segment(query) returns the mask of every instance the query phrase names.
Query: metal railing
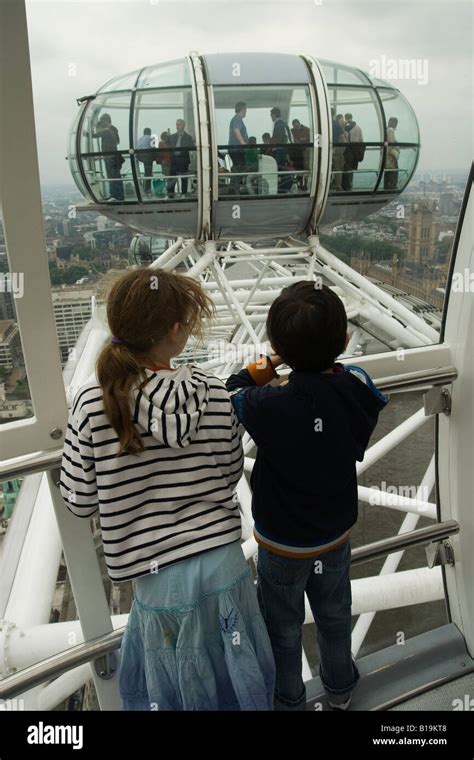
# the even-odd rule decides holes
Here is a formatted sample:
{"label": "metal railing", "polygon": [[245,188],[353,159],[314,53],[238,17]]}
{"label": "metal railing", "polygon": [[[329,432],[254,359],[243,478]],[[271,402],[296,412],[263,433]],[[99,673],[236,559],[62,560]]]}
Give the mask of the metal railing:
{"label": "metal railing", "polygon": [[0,482],[54,469],[61,466],[62,452],[62,448],[49,451],[42,451],[14,461],[8,460],[0,465]]}
{"label": "metal railing", "polygon": [[[96,660],[116,650],[120,647],[125,628],[123,627],[114,631],[60,653],[52,656],[0,681],[0,699],[5,700],[16,696],[22,693],[80,665]],[[459,532],[460,526],[456,521],[451,520],[371,543],[352,550],[351,557],[351,564],[357,564],[383,556],[395,551],[435,541],[441,541]]]}
{"label": "metal railing", "polygon": [[[414,390],[424,387],[426,388],[453,382],[457,377],[457,370],[453,365],[439,368],[412,372],[376,379],[374,381],[379,389],[388,393],[405,390]],[[62,448],[44,452],[39,452],[33,455],[15,461],[7,460],[0,465],[0,482],[22,477],[38,472],[59,468],[61,464],[62,454]]]}
{"label": "metal railing", "polygon": [[412,390],[451,383],[457,378],[458,373],[455,367],[451,366],[441,367],[442,368],[409,372],[401,375],[397,375],[376,379],[374,381],[378,388],[387,393],[404,390]]}
{"label": "metal railing", "polygon": [[427,527],[411,531],[387,538],[353,549],[351,553],[351,564],[354,565],[381,557],[396,551],[408,548],[422,544],[426,542],[440,541],[459,532],[460,527],[458,522],[454,520],[450,520],[440,523],[436,523]]}
{"label": "metal railing", "polygon": [[9,699],[68,671],[79,666],[96,660],[107,655],[120,648],[125,626],[92,640],[87,641],[62,652],[55,654],[0,681],[0,699]]}

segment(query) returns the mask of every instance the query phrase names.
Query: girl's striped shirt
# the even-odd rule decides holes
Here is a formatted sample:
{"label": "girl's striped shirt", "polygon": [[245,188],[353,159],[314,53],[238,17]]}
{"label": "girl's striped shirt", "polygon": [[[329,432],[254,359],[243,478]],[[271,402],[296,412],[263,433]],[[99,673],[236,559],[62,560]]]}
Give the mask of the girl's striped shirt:
{"label": "girl's striped shirt", "polygon": [[101,387],[95,382],[88,382],[77,394],[70,412],[61,468],[60,491],[69,509],[77,516],[88,517],[99,511],[105,558],[109,575],[114,582],[130,580],[200,552],[238,540],[241,536],[240,513],[234,491],[243,471],[244,458],[237,419],[224,383],[195,365],[182,365],[171,371],[145,369],[149,380],[141,390],[134,389],[130,396],[131,417],[142,437],[145,448],[139,455],[117,454],[119,449],[118,437],[105,414]]}

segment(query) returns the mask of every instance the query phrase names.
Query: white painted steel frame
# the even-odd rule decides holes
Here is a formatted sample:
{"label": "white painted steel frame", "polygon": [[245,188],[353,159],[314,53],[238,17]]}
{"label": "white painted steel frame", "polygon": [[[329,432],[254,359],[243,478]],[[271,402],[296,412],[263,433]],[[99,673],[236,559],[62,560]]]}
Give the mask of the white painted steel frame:
{"label": "white painted steel frame", "polygon": [[[259,249],[243,243],[220,245],[210,240],[205,244],[180,239],[161,256],[158,265],[169,269],[184,262],[189,276],[199,277],[218,305],[218,318],[209,333],[209,340],[217,335],[247,345],[261,340],[266,309],[287,283],[324,274],[344,300],[349,315],[370,318],[389,334],[396,345],[405,345],[402,361],[393,353],[356,358],[375,378],[455,364],[460,373],[453,390],[453,416],[439,420],[438,464],[440,472],[441,511],[444,519],[457,519],[461,525],[460,535],[454,539],[458,562],[446,571],[452,614],[473,651],[473,603],[469,585],[473,575],[471,547],[473,526],[471,504],[473,469],[467,459],[472,441],[473,389],[472,353],[465,349],[473,319],[472,298],[468,292],[450,302],[444,345],[426,345],[439,337],[433,327],[321,247],[315,236],[307,244],[285,245]],[[36,405],[41,400],[40,416],[32,423],[13,423],[4,428],[13,444],[13,457],[50,447],[49,428],[55,422],[65,423],[65,403],[44,249],[36,155],[24,3],[2,5],[9,9],[8,27],[15,42],[8,64],[20,66],[14,71],[7,69],[16,85],[3,81],[8,107],[17,102],[28,128],[33,141],[10,153],[15,156],[15,173],[29,178],[28,226],[14,221],[13,208],[17,213],[19,198],[24,207],[25,190],[9,180],[2,183],[2,201],[13,270],[20,267],[35,277],[35,291],[18,308],[29,377]],[[4,632],[0,656],[3,676],[14,665],[7,659],[15,625],[33,626],[44,622],[45,612],[51,602],[51,584],[57,569],[59,547],[57,534],[42,516],[41,506],[52,499],[84,636],[91,639],[112,629],[115,620],[111,620],[89,526],[68,513],[50,476],[45,476],[23,547],[35,557],[44,546],[47,530],[55,547],[51,564],[19,562]],[[441,569],[433,568],[368,578],[353,582],[355,614],[442,598]],[[426,421],[419,411],[371,448],[357,471],[361,472]],[[107,334],[103,326],[95,325],[84,343],[84,353],[69,381],[76,388],[92,372],[96,354]],[[33,703],[51,706],[87,676],[88,670],[83,667],[42,690],[34,690]],[[248,558],[255,554],[257,544],[251,534],[250,489],[243,479],[238,488],[244,521],[244,553]],[[101,708],[118,709],[117,678],[106,681],[95,678]],[[253,262],[257,278],[229,279],[229,264],[237,259]],[[467,231],[460,242],[457,266],[472,268],[472,238]],[[22,661],[41,654],[43,648],[32,630],[24,639],[29,652],[21,652]],[[391,507],[409,512],[405,520],[416,521],[420,506],[418,498],[411,503],[399,501]],[[5,131],[0,136],[3,177],[12,176],[12,164],[5,150]],[[48,360],[48,382],[43,396],[38,388],[38,378],[45,363],[45,344]],[[47,328],[40,351],[36,325],[38,312],[45,316],[42,325]],[[224,358],[212,365],[223,374],[238,363]],[[35,605],[24,619],[29,601],[24,591],[35,583]],[[245,435],[246,468],[251,462],[252,441]],[[295,252],[304,270],[300,275],[290,269]],[[51,643],[62,634],[58,625],[50,625]],[[401,334],[396,317],[404,319],[405,327]],[[425,345],[406,349],[415,339]],[[19,80],[28,86],[19,97]],[[46,502],[44,492],[48,480],[49,486]],[[208,128],[199,115],[203,131]],[[187,354],[201,349],[191,346]],[[467,213],[473,213],[472,198]]]}
{"label": "white painted steel frame", "polygon": [[53,309],[42,214],[27,28],[24,1],[0,2],[0,203],[10,272],[24,274],[24,296],[15,300],[15,304],[30,392],[34,409],[34,417],[3,424],[0,439],[0,460],[38,451],[56,448],[61,438],[52,439],[49,432],[56,427],[64,436],[67,411]]}
{"label": "white painted steel frame", "polygon": [[[324,211],[329,192],[331,177],[332,139],[332,128],[331,111],[326,83],[320,66],[316,59],[302,56],[310,70],[312,79],[311,92],[314,124],[318,126],[319,134],[319,147],[315,144],[313,148],[313,180],[311,190],[311,197],[314,197],[314,204],[308,228],[312,231],[316,229]],[[316,189],[314,185],[317,177],[318,181]]]}
{"label": "white painted steel frame", "polygon": [[[236,326],[235,298],[239,296],[239,305],[242,310],[245,302],[251,310],[254,306],[248,296],[251,290],[255,296],[255,281],[251,279],[227,281],[227,271],[224,267],[225,262],[216,266],[217,259],[222,260],[221,251],[217,251],[216,244],[211,240],[204,246],[187,244],[183,241],[181,250],[177,247],[165,265],[167,269],[176,256],[180,256],[185,246],[188,246],[186,254],[192,252],[196,257],[189,273],[204,279],[209,271],[217,273],[218,281],[208,281],[204,283],[215,300],[217,291],[221,292],[230,281],[234,287],[227,289],[225,301],[231,307],[232,315],[231,323]],[[90,532],[84,524],[83,536],[75,536],[74,546],[68,546],[67,534],[63,540],[70,570],[76,600],[81,611],[81,615],[87,639],[111,629],[110,616],[102,598],[103,591],[100,587],[97,601],[93,603],[90,591],[92,579],[84,584],[81,562],[88,543],[91,539]],[[442,346],[427,346],[420,349],[412,349],[406,352],[403,362],[398,361],[394,365],[394,355],[388,354],[357,358],[357,362],[364,365],[373,375],[395,375],[402,370],[420,369],[420,362],[427,367],[443,366],[451,361],[450,350]],[[390,433],[367,452],[366,461],[358,467],[361,470],[384,455],[426,420],[421,413],[417,413]],[[257,547],[255,541],[251,536],[250,493],[247,483],[243,480],[239,485],[239,492],[244,521],[244,553],[249,557],[255,553]],[[432,573],[434,588],[428,589],[426,577],[420,587],[420,597],[415,590],[416,584],[407,597],[408,589],[405,581],[404,599],[414,603],[436,596],[439,590],[439,580],[437,574]],[[280,291],[281,287],[301,277],[282,276],[280,264],[275,269],[275,263],[270,256],[264,266],[269,266],[278,275],[273,278],[261,278],[260,283],[268,286],[275,282],[276,290],[270,291],[271,299]],[[88,352],[81,355],[77,364],[76,371],[83,383],[92,371],[96,355]],[[88,338],[84,343],[84,347],[99,349],[105,337],[104,327],[96,322]],[[373,609],[378,609],[379,583],[378,578],[373,578],[371,583],[364,583],[366,598],[370,588],[374,604]],[[104,683],[109,689],[108,700],[109,708],[114,701],[117,706],[117,694],[113,682],[102,682],[99,686],[99,691],[104,691]],[[97,589],[98,571],[97,560],[89,549],[89,571],[95,579],[94,585]],[[234,336],[241,340],[249,342],[250,333],[244,319]],[[45,702],[39,690],[33,690],[38,705]],[[71,529],[76,526],[76,518],[66,512],[67,520],[71,520]],[[58,509],[61,510],[60,523],[65,517],[63,505],[58,503]],[[247,454],[254,445],[247,435]],[[65,692],[59,688],[49,693],[59,695]],[[101,621],[98,626],[92,625],[92,619]],[[75,372],[70,382],[76,387]],[[35,534],[37,540],[41,540],[41,531]],[[252,461],[246,456],[246,464]],[[71,677],[77,683],[77,676]],[[229,292],[233,294],[229,301]],[[54,627],[50,632],[54,636]],[[21,572],[19,578],[20,583],[22,579]],[[83,668],[82,675],[87,672]],[[101,704],[105,704],[103,696]],[[260,336],[252,335],[253,339]],[[103,615],[99,614],[102,607]]]}
{"label": "white painted steel frame", "polygon": [[474,289],[474,210],[473,167],[469,180],[467,201],[464,206],[458,223],[457,242],[453,252],[452,273],[457,273],[464,284],[463,289],[451,288],[448,295],[444,340],[451,347],[452,359],[458,370],[458,378],[452,388],[452,407],[450,416],[439,415],[437,435],[437,454],[440,519],[456,519],[460,525],[460,534],[452,538],[457,563],[452,567],[445,567],[446,586],[452,620],[463,633],[470,655],[474,658],[474,551],[474,509],[473,505],[474,483]]}

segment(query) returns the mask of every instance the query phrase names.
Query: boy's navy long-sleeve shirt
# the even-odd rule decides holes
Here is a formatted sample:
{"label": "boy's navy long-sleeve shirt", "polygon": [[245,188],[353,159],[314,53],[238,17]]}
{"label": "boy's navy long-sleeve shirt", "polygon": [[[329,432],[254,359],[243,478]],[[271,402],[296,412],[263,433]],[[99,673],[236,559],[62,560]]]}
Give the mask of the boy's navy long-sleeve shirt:
{"label": "boy's navy long-sleeve shirt", "polygon": [[263,384],[278,376],[271,366],[264,368],[257,362],[228,378],[226,383],[237,416],[259,448],[250,481],[253,490],[252,507],[257,541],[271,551],[288,556],[309,557],[328,550],[348,537],[350,529],[357,520],[358,509],[356,461],[362,461],[380,412],[388,400],[375,386],[369,376],[362,368],[350,365],[335,364],[331,373],[308,370],[290,372],[287,384],[280,386]]}

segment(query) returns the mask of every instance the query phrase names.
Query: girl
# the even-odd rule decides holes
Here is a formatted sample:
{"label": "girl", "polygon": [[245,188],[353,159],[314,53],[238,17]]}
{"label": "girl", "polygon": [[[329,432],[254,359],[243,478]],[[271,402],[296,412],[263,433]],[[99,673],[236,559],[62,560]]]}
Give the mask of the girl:
{"label": "girl", "polygon": [[85,518],[99,510],[105,558],[110,579],[115,582],[133,580],[134,598],[121,649],[120,688],[124,710],[272,710],[275,665],[268,637],[259,609],[251,576],[240,546],[241,522],[234,490],[243,472],[243,453],[236,419],[224,382],[189,363],[173,368],[170,361],[181,353],[190,335],[201,336],[203,319],[213,316],[213,303],[197,281],[180,274],[144,268],[128,271],[113,284],[107,303],[107,317],[112,336],[97,358],[97,382],[89,382],[77,393],[70,415],[64,449],[60,490],[71,512]]}

